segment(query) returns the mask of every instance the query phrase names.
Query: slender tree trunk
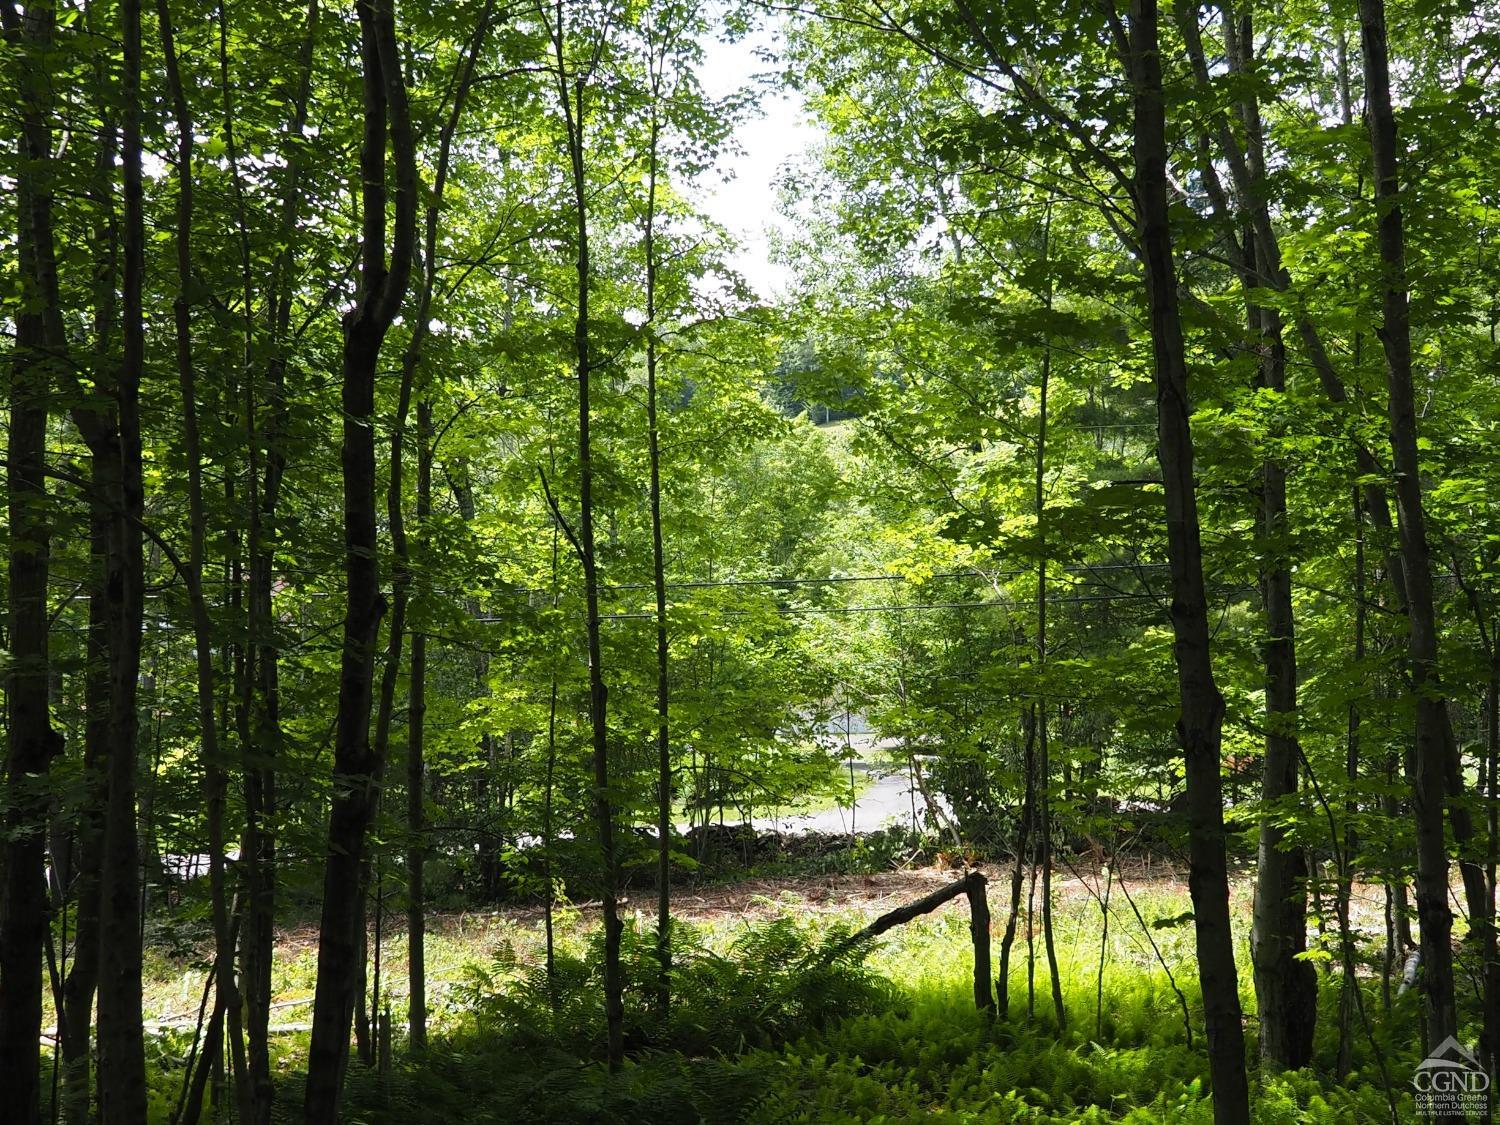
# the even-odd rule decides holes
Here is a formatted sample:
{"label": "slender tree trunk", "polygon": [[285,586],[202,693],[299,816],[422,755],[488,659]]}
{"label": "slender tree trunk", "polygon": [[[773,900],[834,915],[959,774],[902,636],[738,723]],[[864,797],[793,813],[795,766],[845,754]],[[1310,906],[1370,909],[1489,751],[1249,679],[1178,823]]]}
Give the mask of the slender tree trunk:
{"label": "slender tree trunk", "polygon": [[[558,88],[570,156],[576,227],[576,312],[574,342],[578,396],[579,526],[576,536],[569,534],[583,570],[585,596],[595,820],[600,844],[602,873],[601,906],[604,934],[603,986],[606,1018],[607,1060],[611,1073],[618,1070],[623,1060],[623,982],[620,953],[623,924],[618,913],[619,871],[614,839],[615,812],[610,790],[610,762],[607,717],[607,688],[603,677],[593,503],[593,468],[591,390],[592,376],[590,298],[592,283],[589,241],[588,189],[585,164],[585,73],[570,75],[564,49],[566,34],[562,1],[558,0],[553,31]],[[554,504],[554,517],[562,518]]]}
{"label": "slender tree trunk", "polygon": [[1217,1125],[1240,1125],[1250,1120],[1243,1031],[1230,911],[1220,771],[1224,702],[1214,680],[1194,474],[1186,353],[1178,304],[1177,279],[1168,211],[1166,121],[1156,0],[1133,0],[1130,23],[1130,71],[1135,93],[1135,173],[1133,189],[1146,280],[1158,405],[1158,455],[1164,484],[1168,547],[1173,593],[1171,607],[1181,706],[1177,730],[1186,765],[1191,891]]}
{"label": "slender tree trunk", "polygon": [[[199,733],[203,759],[203,782],[208,832],[211,917],[215,940],[214,977],[215,1001],[206,1045],[216,1051],[221,1042],[223,1021],[238,1024],[241,1001],[235,979],[233,942],[225,872],[227,779],[221,754],[216,709],[213,632],[204,591],[206,520],[202,479],[202,459],[191,316],[194,133],[193,122],[179,63],[169,0],[157,0],[156,8],[168,88],[177,125],[176,170],[178,185],[177,221],[174,240],[179,289],[173,305],[176,358],[182,409],[183,448],[187,466],[189,513],[189,553],[182,574],[190,602],[195,658]],[[235,1077],[242,1117],[251,1106],[249,1089],[236,1057]]]}
{"label": "slender tree trunk", "polygon": [[246,612],[247,640],[243,657],[242,718],[240,722],[245,820],[241,852],[245,898],[239,944],[244,1015],[245,1064],[253,1104],[251,1125],[269,1125],[274,1093],[270,1057],[269,1024],[275,932],[276,845],[273,828],[276,808],[276,760],[281,746],[278,661],[271,610],[272,548],[265,542],[267,505],[264,492],[252,515],[247,545],[250,558]]}
{"label": "slender tree trunk", "polygon": [[[1354,950],[1350,916],[1353,876],[1353,865],[1357,842],[1354,819],[1358,812],[1357,785],[1359,776],[1361,711],[1357,699],[1349,703],[1346,751],[1346,778],[1350,793],[1345,804],[1345,822],[1343,848],[1343,870],[1340,874],[1339,905],[1341,940],[1344,944],[1346,969],[1340,995],[1339,1024],[1339,1049],[1335,1073],[1342,1080],[1353,1067],[1353,1021],[1358,980],[1347,968],[1352,966]],[[1354,597],[1355,617],[1354,660],[1356,670],[1362,669],[1366,655],[1365,518],[1357,486],[1352,493],[1352,507],[1355,524]]]}
{"label": "slender tree trunk", "polygon": [[997,981],[997,1016],[1005,1019],[1009,1010],[1009,971],[1011,955],[1019,917],[1025,869],[1030,853],[1030,830],[1034,813],[1035,773],[1033,757],[1037,726],[1036,712],[1033,706],[1026,723],[1026,739],[1023,754],[1024,790],[1016,846],[1015,859],[1011,875],[1009,908],[1002,938]]}
{"label": "slender tree trunk", "polygon": [[46,436],[53,365],[65,341],[52,331],[58,314],[44,307],[56,288],[41,273],[51,267],[51,186],[38,180],[51,160],[49,74],[44,53],[51,45],[56,13],[45,3],[19,17],[12,6],[5,6],[6,40],[26,55],[21,148],[40,171],[21,175],[17,191],[21,304],[13,313],[16,335],[11,368],[6,482],[9,520],[7,618],[5,808],[0,897],[0,1072],[8,1076],[7,1107],[19,1125],[40,1123],[40,1043],[43,992],[42,959],[49,932],[47,890],[44,874],[51,791],[50,766],[63,744],[50,719],[47,584],[50,565],[50,526],[45,471]]}
{"label": "slender tree trunk", "polygon": [[[369,729],[378,625],[385,608],[379,587],[376,526],[374,418],[376,370],[384,338],[405,296],[411,276],[417,204],[415,153],[391,0],[360,0],[357,6],[360,27],[364,129],[361,157],[363,212],[361,285],[358,300],[345,318],[342,378],[344,429],[341,456],[344,494],[346,605],[335,739],[334,792],[329,822],[316,989],[304,1106],[307,1125],[337,1123],[359,956],[359,874],[377,804],[376,782],[384,767],[372,748]],[[389,270],[386,261],[386,137],[388,124],[395,167],[395,219]]]}
{"label": "slender tree trunk", "polygon": [[[418,628],[412,635],[408,719],[407,796],[407,858],[408,1040],[413,1050],[425,1049],[427,1042],[427,1019],[425,953],[425,877],[426,831],[425,804],[425,763],[427,635]],[[424,399],[418,406],[419,459],[416,510],[419,530],[430,515],[432,416],[430,403]]]}
{"label": "slender tree trunk", "polygon": [[1382,271],[1382,341],[1386,355],[1389,421],[1401,552],[1407,588],[1408,644],[1416,722],[1413,804],[1417,834],[1417,896],[1428,1045],[1435,1046],[1457,1031],[1451,943],[1452,917],[1448,902],[1448,863],[1443,824],[1447,791],[1446,704],[1438,671],[1438,642],[1418,453],[1402,209],[1399,197],[1399,161],[1395,114],[1391,99],[1384,0],[1359,0],[1366,93],[1366,111],[1371,137]]}
{"label": "slender tree trunk", "polygon": [[649,108],[647,198],[644,226],[644,249],[646,280],[646,402],[648,426],[649,482],[653,585],[655,601],[656,710],[658,870],[656,954],[660,972],[656,1001],[660,1015],[665,1019],[670,1005],[672,968],[670,899],[672,807],[673,803],[669,721],[670,692],[668,631],[663,537],[661,511],[660,432],[658,416],[658,358],[656,332],[656,279],[658,266],[655,245],[658,161],[660,133],[659,106],[662,78],[652,45],[648,59],[652,85]]}
{"label": "slender tree trunk", "polygon": [[144,368],[143,284],[145,235],[143,209],[141,75],[142,61],[140,0],[123,0],[122,163],[123,188],[122,356],[116,389],[117,431],[106,461],[107,495],[112,514],[106,587],[111,620],[110,657],[111,725],[105,831],[101,876],[101,963],[98,993],[99,1106],[102,1125],[136,1125],[146,1117],[146,1086],[141,1004],[141,905],[136,793],[138,720],[137,705],[143,616],[144,568],[141,524],[144,508],[139,392]]}
{"label": "slender tree trunk", "polygon": [[[549,1004],[555,1012],[560,1002],[556,962],[555,924],[554,920],[556,891],[552,862],[552,853],[555,842],[553,819],[557,754],[557,720],[559,700],[559,678],[555,662],[550,669],[546,758],[544,780],[542,819],[544,898],[544,962]],[[556,610],[560,599],[559,576],[559,532],[554,522],[551,547],[551,607]]]}
{"label": "slender tree trunk", "polygon": [[64,985],[63,1017],[60,1028],[63,1082],[63,1117],[71,1125],[82,1125],[90,1119],[90,1079],[92,1014],[100,966],[100,869],[104,827],[105,775],[109,736],[109,624],[104,583],[105,559],[108,549],[109,516],[97,491],[91,498],[90,600],[84,694],[85,721],[83,771],[84,796],[77,827],[74,940],[71,963]]}
{"label": "slender tree trunk", "polygon": [[604,982],[607,1028],[607,1054],[610,1071],[617,1071],[623,1059],[623,983],[620,965],[622,923],[618,913],[618,861],[614,840],[614,810],[611,792],[607,715],[607,690],[603,676],[594,527],[590,389],[592,370],[588,300],[590,277],[582,136],[583,82],[576,83],[578,122],[573,158],[576,206],[578,210],[578,309],[575,339],[579,390],[578,437],[580,494],[579,549],[584,573],[589,679],[590,721],[592,737],[596,818],[603,864],[602,910],[605,934]]}
{"label": "slender tree trunk", "polygon": [[[287,464],[286,443],[281,439],[287,427],[286,377],[299,215],[302,209],[303,139],[308,121],[313,62],[320,15],[320,0],[308,0],[298,62],[298,80],[288,132],[292,139],[280,197],[279,249],[273,270],[270,298],[271,352],[266,364],[264,409],[257,411],[248,323],[245,355],[247,444],[250,449],[247,550],[249,561],[246,612],[245,674],[241,741],[245,819],[241,856],[245,889],[245,912],[240,941],[245,1016],[246,1064],[253,1103],[251,1125],[270,1125],[275,1089],[270,1057],[269,1026],[275,917],[277,765],[282,745],[279,690],[279,649],[272,606],[279,498]],[[220,79],[224,97],[224,129],[232,155],[235,150],[226,5],[219,5]],[[264,466],[260,468],[255,429],[258,417],[263,418]]]}
{"label": "slender tree trunk", "polygon": [[[1066,1012],[1063,1000],[1054,937],[1052,910],[1053,852],[1050,789],[1052,779],[1045,677],[1047,657],[1047,546],[1045,512],[1045,478],[1049,388],[1052,362],[1050,326],[1044,344],[1039,386],[1038,440],[1036,457],[1034,502],[1037,525],[1037,665],[1042,677],[1037,712],[1039,829],[1041,858],[1043,940],[1048,963],[1052,999],[1059,1029],[1066,1028]],[[1051,207],[1049,202],[1045,220],[1042,254],[1044,266],[1050,253],[1051,227]],[[1049,272],[1044,301],[1045,312],[1050,316],[1054,302]]]}
{"label": "slender tree trunk", "polygon": [[[1306,951],[1306,859],[1304,849],[1290,843],[1269,812],[1261,821],[1251,939],[1253,970],[1260,1022],[1260,1054],[1271,1067],[1297,1069],[1310,1063],[1316,1018],[1317,972],[1299,956]],[[1289,529],[1285,467],[1274,454],[1263,460],[1257,506],[1262,551],[1261,582],[1266,638],[1262,645],[1265,684],[1266,727],[1261,799],[1269,807],[1296,794],[1298,782],[1297,681],[1291,571],[1287,557]],[[1263,131],[1257,99],[1245,96],[1238,105],[1247,145],[1242,152],[1228,128],[1221,130],[1224,147],[1234,147],[1233,163],[1242,206],[1252,210],[1239,272],[1259,359],[1258,387],[1277,395],[1285,394],[1287,358],[1280,312],[1252,300],[1260,278],[1281,275],[1280,254],[1270,227],[1263,189],[1252,197],[1246,193],[1265,182]],[[1243,14],[1236,32],[1233,11],[1225,8],[1224,26],[1231,73],[1249,73],[1254,40],[1249,14]],[[1202,67],[1201,47],[1192,31],[1187,34],[1195,66]],[[1196,19],[1196,12],[1179,11],[1179,20]]]}
{"label": "slender tree trunk", "polygon": [[[1261,648],[1264,662],[1266,727],[1261,797],[1268,808],[1260,827],[1251,944],[1260,1026],[1261,1059],[1273,1067],[1297,1069],[1310,1063],[1316,1016],[1317,975],[1312,965],[1298,957],[1306,950],[1306,860],[1302,847],[1288,844],[1274,812],[1275,805],[1298,792],[1297,689],[1291,570],[1286,557],[1288,529],[1285,467],[1273,456],[1263,461],[1258,505],[1263,556],[1261,579],[1266,636]],[[1259,331],[1261,360],[1260,387],[1277,394],[1285,392],[1286,357],[1279,314],[1275,310],[1250,306]]]}
{"label": "slender tree trunk", "polygon": [[[78,822],[75,933],[73,955],[65,984],[60,1049],[63,1060],[63,1117],[72,1125],[90,1121],[92,1017],[100,970],[100,897],[110,736],[110,621],[107,582],[111,511],[108,503],[109,473],[99,451],[102,441],[96,432],[91,439],[89,506],[90,530],[89,573],[90,606],[86,641],[83,803]],[[94,276],[94,366],[101,375],[108,369],[117,321],[118,228],[111,184],[117,143],[116,129],[106,115],[101,127],[91,200],[101,213],[94,230],[96,253]],[[104,86],[105,61],[96,62],[95,79]],[[51,237],[38,242],[51,255]],[[78,428],[90,437],[88,422]]]}
{"label": "slender tree trunk", "polygon": [[[1278,825],[1274,806],[1296,794],[1299,753],[1296,730],[1296,676],[1291,571],[1284,554],[1287,528],[1285,468],[1271,458],[1262,465],[1261,513],[1263,542],[1267,557],[1262,570],[1263,601],[1267,634],[1263,647],[1267,725],[1261,796],[1270,808],[1261,820],[1251,941],[1254,977],[1260,1020],[1260,1054],[1272,1067],[1296,1069],[1311,1063],[1316,1014],[1317,972],[1301,955],[1306,949],[1306,862],[1303,848],[1287,843],[1285,830]],[[1273,335],[1267,345],[1265,385],[1276,392],[1285,389],[1271,380],[1284,376],[1285,352]],[[1262,310],[1263,320],[1277,317],[1273,310]]]}
{"label": "slender tree trunk", "polygon": [[[454,138],[474,77],[475,65],[490,24],[492,4],[484,5],[454,82],[454,98],[440,134],[439,152],[430,201],[425,216],[421,287],[412,332],[403,356],[402,396],[392,442],[390,518],[394,546],[399,532],[398,576],[406,579],[398,595],[404,604],[412,566],[401,517],[400,464],[407,404],[419,374],[438,274],[437,255],[438,230]],[[412,634],[408,711],[407,814],[408,1029],[410,1047],[420,1051],[427,1043],[425,968],[425,748],[427,635],[419,629]],[[417,533],[421,537],[431,513],[432,467],[434,433],[431,402],[425,385],[419,398],[416,500]]]}

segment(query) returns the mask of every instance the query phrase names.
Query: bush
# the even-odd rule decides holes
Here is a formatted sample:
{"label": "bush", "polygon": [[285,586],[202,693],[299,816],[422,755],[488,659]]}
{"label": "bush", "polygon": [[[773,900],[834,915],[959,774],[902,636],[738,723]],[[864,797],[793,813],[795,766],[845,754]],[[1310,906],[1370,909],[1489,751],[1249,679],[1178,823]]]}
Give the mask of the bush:
{"label": "bush", "polygon": [[[705,945],[701,932],[679,922],[672,929],[671,1005],[664,1017],[656,1002],[660,976],[654,934],[627,923],[623,934],[621,958],[625,992],[626,1052],[671,1051],[691,1057],[736,1053],[748,1048],[770,1046],[824,1026],[829,1019],[863,1014],[893,1005],[897,992],[863,964],[863,951],[839,949],[847,929],[820,930],[808,922],[783,916],[748,927],[722,955]],[[475,972],[462,990],[478,1031],[523,1052],[557,1051],[581,1059],[601,1059],[605,1052],[602,934],[596,932],[582,949],[559,949],[551,984],[543,966],[520,966],[508,946],[497,953],[487,969]]]}

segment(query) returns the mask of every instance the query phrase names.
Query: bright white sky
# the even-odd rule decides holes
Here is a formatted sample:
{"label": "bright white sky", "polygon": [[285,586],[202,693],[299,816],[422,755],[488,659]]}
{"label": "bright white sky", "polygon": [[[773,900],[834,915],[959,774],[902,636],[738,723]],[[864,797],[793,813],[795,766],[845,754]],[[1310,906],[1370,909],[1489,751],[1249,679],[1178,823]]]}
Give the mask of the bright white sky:
{"label": "bright white sky", "polygon": [[[740,151],[723,156],[716,171],[704,176],[706,212],[738,239],[741,249],[730,261],[762,298],[771,299],[787,288],[792,277],[787,267],[770,261],[770,230],[788,230],[788,222],[777,213],[776,177],[784,164],[799,157],[821,138],[821,131],[810,120],[800,97],[791,91],[773,90],[761,97],[760,113],[745,121],[733,136]],[[762,29],[738,43],[707,43],[700,79],[707,94],[720,98],[750,84],[755,76],[771,69],[755,55],[755,49],[775,47],[779,38],[773,30]]]}

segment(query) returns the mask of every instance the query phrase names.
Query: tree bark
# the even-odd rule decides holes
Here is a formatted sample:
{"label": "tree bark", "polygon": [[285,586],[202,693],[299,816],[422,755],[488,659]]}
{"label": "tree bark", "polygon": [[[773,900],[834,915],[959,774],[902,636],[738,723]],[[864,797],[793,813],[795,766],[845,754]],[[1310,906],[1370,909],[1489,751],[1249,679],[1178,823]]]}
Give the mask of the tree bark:
{"label": "tree bark", "polygon": [[[427,635],[418,628],[412,635],[409,698],[407,776],[407,852],[408,1040],[414,1050],[424,1049],[427,1043],[425,953],[425,868],[426,846],[425,787],[425,745],[427,653]],[[430,514],[432,417],[430,403],[424,399],[418,406],[419,461],[416,511],[419,529]]]}
{"label": "tree bark", "polygon": [[[1253,969],[1260,1021],[1260,1051],[1263,1061],[1277,1068],[1298,1069],[1311,1063],[1317,1008],[1317,972],[1311,964],[1298,956],[1306,951],[1306,859],[1302,847],[1287,843],[1285,831],[1273,820],[1275,804],[1294,796],[1298,790],[1297,682],[1292,595],[1292,574],[1285,554],[1288,529],[1285,467],[1270,457],[1263,464],[1259,507],[1264,560],[1261,578],[1266,634],[1263,644],[1266,726],[1261,796],[1268,809],[1261,819],[1251,940]],[[1262,387],[1284,393],[1286,354],[1280,339],[1280,317],[1273,309],[1257,309],[1262,335]]]}
{"label": "tree bark", "polygon": [[[308,0],[298,62],[298,80],[288,132],[291,141],[280,198],[279,249],[273,270],[270,297],[270,355],[266,363],[264,409],[257,411],[248,350],[246,427],[250,452],[248,475],[250,479],[245,661],[249,662],[241,695],[245,821],[241,852],[245,899],[240,941],[247,1067],[252,1103],[251,1125],[270,1125],[275,1089],[270,1058],[269,1027],[275,916],[277,764],[282,744],[279,689],[279,650],[272,604],[279,500],[287,465],[286,443],[281,439],[287,426],[286,377],[304,158],[303,142],[309,113],[313,62],[320,15],[320,0]],[[233,144],[234,132],[230,109],[227,10],[219,6],[221,82],[225,91],[225,134]],[[257,415],[264,417],[265,466],[258,465],[255,428]]]}
{"label": "tree bark", "polygon": [[142,71],[141,6],[138,0],[123,0],[122,169],[123,182],[122,281],[122,355],[115,392],[116,426],[110,448],[99,450],[112,515],[106,585],[111,622],[110,653],[111,735],[101,887],[101,963],[98,993],[99,1106],[102,1125],[134,1125],[146,1117],[146,1087],[141,1005],[141,940],[139,850],[137,830],[137,691],[140,675],[144,574],[141,525],[144,504],[139,396],[144,367],[143,297],[145,238],[143,209],[141,77]]}
{"label": "tree bark", "polygon": [[1389,432],[1393,458],[1400,545],[1407,590],[1408,649],[1416,714],[1413,802],[1417,839],[1417,896],[1428,1045],[1433,1047],[1457,1031],[1451,943],[1452,915],[1448,903],[1448,865],[1444,826],[1445,797],[1447,789],[1446,702],[1438,670],[1439,647],[1421,486],[1412,373],[1412,359],[1396,121],[1391,98],[1384,0],[1359,0],[1367,114],[1371,139],[1381,262],[1382,342],[1386,358]]}
{"label": "tree bark", "polygon": [[[59,1047],[62,1055],[63,1117],[72,1125],[90,1121],[93,1010],[100,972],[100,897],[110,736],[110,620],[107,581],[111,513],[108,497],[108,474],[100,459],[98,433],[89,443],[92,453],[88,499],[90,525],[89,580],[90,605],[86,639],[83,804],[77,821],[74,946],[64,991]],[[95,176],[89,197],[100,213],[93,231],[96,254],[93,281],[93,362],[97,371],[107,371],[118,314],[116,295],[119,233],[111,184],[118,137],[108,113],[101,114]],[[103,87],[106,62],[96,62],[95,77]],[[87,424],[78,427],[89,438]]]}
{"label": "tree bark", "polygon": [[[618,1071],[623,1061],[623,979],[619,960],[623,925],[618,912],[619,872],[614,837],[615,810],[610,790],[610,761],[607,720],[607,687],[603,676],[593,502],[593,465],[591,393],[592,375],[590,297],[592,282],[589,240],[588,188],[585,161],[585,94],[588,79],[583,72],[570,76],[565,53],[566,29],[560,0],[552,30],[558,88],[570,159],[575,223],[576,312],[574,338],[575,366],[578,391],[579,527],[576,535],[569,534],[583,570],[586,614],[594,814],[601,855],[601,907],[604,935],[603,987],[606,1019],[606,1053],[610,1072]],[[561,513],[554,503],[554,517],[561,521]]]}
{"label": "tree bark", "polygon": [[656,331],[656,283],[658,266],[655,243],[662,76],[653,44],[648,44],[648,67],[651,81],[647,157],[647,197],[643,230],[646,285],[646,404],[648,428],[649,502],[652,544],[652,578],[655,608],[657,798],[657,917],[656,954],[659,970],[656,1001],[662,1019],[670,1010],[672,961],[670,900],[672,808],[673,796],[670,745],[670,700],[669,653],[664,550],[661,510],[661,465],[658,405],[658,357]]}
{"label": "tree bark", "polygon": [[[1047,658],[1047,545],[1045,513],[1045,477],[1048,419],[1048,400],[1052,363],[1050,324],[1045,338],[1039,384],[1038,438],[1035,464],[1034,501],[1037,530],[1037,666],[1042,678],[1037,709],[1039,835],[1041,862],[1043,942],[1047,959],[1052,1000],[1059,1029],[1066,1028],[1066,1017],[1055,945],[1052,912],[1052,885],[1053,863],[1050,783],[1052,779],[1045,677]],[[1044,225],[1042,251],[1044,268],[1050,252],[1051,232],[1051,211],[1049,203]],[[1052,284],[1049,272],[1043,304],[1049,317],[1053,306]]]}
{"label": "tree bark", "polygon": [[[50,565],[50,526],[45,471],[46,433],[53,364],[65,341],[54,332],[61,311],[45,309],[56,287],[41,274],[50,264],[52,194],[43,171],[17,177],[18,245],[22,303],[13,313],[16,335],[11,368],[6,479],[9,524],[7,611],[9,657],[5,679],[6,727],[4,846],[0,864],[0,1071],[9,1077],[8,1108],[20,1125],[40,1123],[40,1043],[43,992],[42,961],[50,927],[44,870],[51,794],[50,766],[63,744],[50,719],[47,584]],[[8,3],[5,9],[6,41],[26,57],[20,146],[26,162],[45,170],[51,158],[50,78],[44,54],[51,46],[56,14],[50,5],[30,6],[22,17]]]}
{"label": "tree bark", "polygon": [[1026,739],[1023,754],[1024,790],[1017,836],[1015,859],[1011,874],[1009,905],[1005,929],[1002,936],[997,983],[997,1014],[1004,1019],[1009,1013],[1009,973],[1010,961],[1019,915],[1025,868],[1030,851],[1030,831],[1034,812],[1035,772],[1033,758],[1036,734],[1037,717],[1034,706],[1026,722]]}
{"label": "tree bark", "polygon": [[[376,633],[385,608],[379,587],[376,523],[374,417],[376,368],[384,338],[405,296],[411,276],[417,202],[415,154],[391,0],[362,0],[358,3],[363,87],[361,282],[358,300],[345,318],[342,373],[343,439],[341,457],[344,497],[346,603],[335,740],[335,760],[320,929],[318,970],[304,1107],[307,1125],[337,1123],[359,956],[359,873],[377,803],[376,781],[384,764],[375,757],[369,732]],[[395,219],[388,270],[386,260],[386,137],[388,125],[395,172]]]}
{"label": "tree bark", "polygon": [[1169,560],[1172,579],[1171,611],[1181,710],[1176,730],[1186,765],[1191,891],[1217,1125],[1242,1125],[1250,1120],[1243,1031],[1230,911],[1220,770],[1224,703],[1213,676],[1188,397],[1188,375],[1168,210],[1166,121],[1156,0],[1133,0],[1129,31],[1130,63],[1135,117],[1133,193],[1146,282],[1158,407],[1158,455],[1164,486]]}
{"label": "tree bark", "polygon": [[[1311,1062],[1316,1017],[1317,972],[1298,956],[1306,951],[1306,858],[1302,847],[1287,844],[1285,831],[1266,813],[1260,824],[1251,939],[1253,973],[1260,1024],[1259,1051],[1264,1062],[1275,1068],[1297,1069]],[[1269,807],[1294,795],[1298,788],[1297,681],[1291,571],[1287,555],[1289,530],[1285,466],[1273,455],[1263,459],[1257,503],[1262,556],[1261,581],[1265,636],[1262,646],[1266,720],[1261,799]],[[1283,273],[1265,198],[1264,140],[1258,101],[1249,95],[1238,102],[1247,145],[1241,154],[1230,130],[1220,129],[1226,147],[1235,148],[1236,183],[1242,209],[1253,210],[1240,270],[1250,328],[1259,358],[1258,386],[1279,396],[1285,395],[1287,359],[1280,311],[1259,305],[1251,297],[1260,277]],[[1226,8],[1224,17],[1230,73],[1245,76],[1251,69],[1254,36],[1248,13],[1241,15],[1237,34],[1232,10]],[[1198,62],[1202,50],[1189,48]]]}
{"label": "tree bark", "polygon": [[[183,449],[187,466],[189,521],[189,552],[182,574],[190,603],[195,659],[199,734],[203,763],[203,783],[208,833],[211,918],[215,940],[214,977],[215,1001],[207,1039],[204,1064],[218,1052],[224,1020],[238,1023],[241,1000],[234,973],[234,955],[225,867],[227,778],[221,754],[216,708],[213,631],[204,590],[206,518],[202,478],[202,454],[193,349],[190,291],[193,276],[192,257],[194,127],[176,48],[170,0],[157,0],[156,9],[168,89],[177,127],[176,168],[178,199],[174,237],[178,290],[173,306],[174,334],[182,418]],[[236,1054],[235,1085],[243,1117],[250,1106],[249,1089]]]}
{"label": "tree bark", "polygon": [[975,871],[967,875],[965,891],[970,905],[970,926],[974,957],[972,977],[974,999],[977,1009],[991,1015],[994,1011],[994,1000],[991,985],[991,917],[988,903],[986,878],[981,872]]}
{"label": "tree bark", "polygon": [[96,489],[90,500],[90,600],[84,692],[85,719],[83,773],[84,798],[77,823],[74,938],[71,963],[64,984],[59,1048],[62,1056],[63,1118],[72,1125],[82,1125],[90,1119],[90,1083],[92,1014],[100,967],[100,877],[104,824],[105,776],[109,737],[109,625],[104,578],[110,518]]}

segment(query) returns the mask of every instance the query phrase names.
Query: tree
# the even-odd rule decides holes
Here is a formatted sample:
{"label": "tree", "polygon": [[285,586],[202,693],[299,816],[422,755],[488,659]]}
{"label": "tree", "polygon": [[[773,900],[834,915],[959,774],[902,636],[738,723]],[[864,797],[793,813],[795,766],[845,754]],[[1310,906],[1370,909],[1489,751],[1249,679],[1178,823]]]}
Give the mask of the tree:
{"label": "tree", "polygon": [[1158,454],[1162,476],[1172,583],[1172,617],[1181,704],[1177,733],[1186,764],[1192,892],[1199,969],[1214,1090],[1215,1121],[1223,1125],[1250,1120],[1243,1033],[1229,909],[1220,767],[1224,701],[1214,680],[1199,525],[1188,392],[1188,376],[1167,197],[1166,105],[1162,77],[1158,15],[1155,0],[1136,0],[1130,12],[1128,65],[1134,92],[1134,200],[1149,309],[1158,413]]}
{"label": "tree", "polygon": [[42,1011],[41,953],[48,938],[48,905],[44,878],[49,768],[63,743],[50,718],[47,592],[50,546],[49,500],[45,472],[46,439],[54,365],[65,358],[52,238],[52,184],[45,181],[52,152],[50,92],[47,53],[52,49],[56,12],[50,5],[28,6],[24,15],[8,2],[3,9],[5,39],[26,60],[20,145],[30,169],[19,176],[16,195],[21,285],[15,316],[16,343],[11,358],[6,484],[9,517],[7,612],[9,658],[6,672],[5,845],[0,867],[4,880],[0,895],[0,1067],[16,1079],[12,1107],[22,1125],[40,1122],[40,1042]]}
{"label": "tree", "polygon": [[[379,588],[375,509],[374,388],[382,344],[405,296],[411,276],[417,213],[415,153],[393,8],[386,0],[359,3],[364,134],[360,160],[363,225],[360,244],[360,288],[354,307],[345,315],[342,376],[343,438],[341,457],[344,497],[346,601],[341,660],[334,773],[319,939],[318,977],[304,1108],[308,1123],[337,1121],[361,940],[356,928],[362,921],[358,890],[366,835],[377,807],[379,778],[384,764],[371,747],[369,730],[375,646],[385,604]],[[395,218],[387,250],[387,134],[395,173]]]}
{"label": "tree", "polygon": [[1373,159],[1381,267],[1382,342],[1386,359],[1390,442],[1393,456],[1401,553],[1407,597],[1408,639],[1416,722],[1413,804],[1418,840],[1416,893],[1421,934],[1427,1041],[1436,1045],[1457,1031],[1451,944],[1452,915],[1448,903],[1448,864],[1443,815],[1448,782],[1445,703],[1438,671],[1438,640],[1418,453],[1402,209],[1399,199],[1399,162],[1395,116],[1391,96],[1383,0],[1362,0],[1359,8],[1367,110]]}
{"label": "tree", "polygon": [[558,102],[563,117],[573,196],[576,279],[573,348],[577,385],[578,528],[576,534],[552,500],[553,517],[563,526],[583,571],[589,682],[589,721],[592,743],[594,813],[601,855],[604,944],[604,996],[607,1033],[607,1056],[611,1072],[619,1068],[623,1059],[623,987],[620,964],[622,922],[618,915],[619,871],[614,839],[615,811],[611,788],[607,693],[602,664],[598,575],[594,521],[594,482],[591,391],[596,366],[591,351],[593,329],[589,303],[593,281],[590,253],[586,134],[588,95],[601,52],[605,49],[608,20],[593,42],[584,46],[589,55],[583,63],[569,63],[568,51],[569,30],[560,0],[549,29],[552,39]]}

